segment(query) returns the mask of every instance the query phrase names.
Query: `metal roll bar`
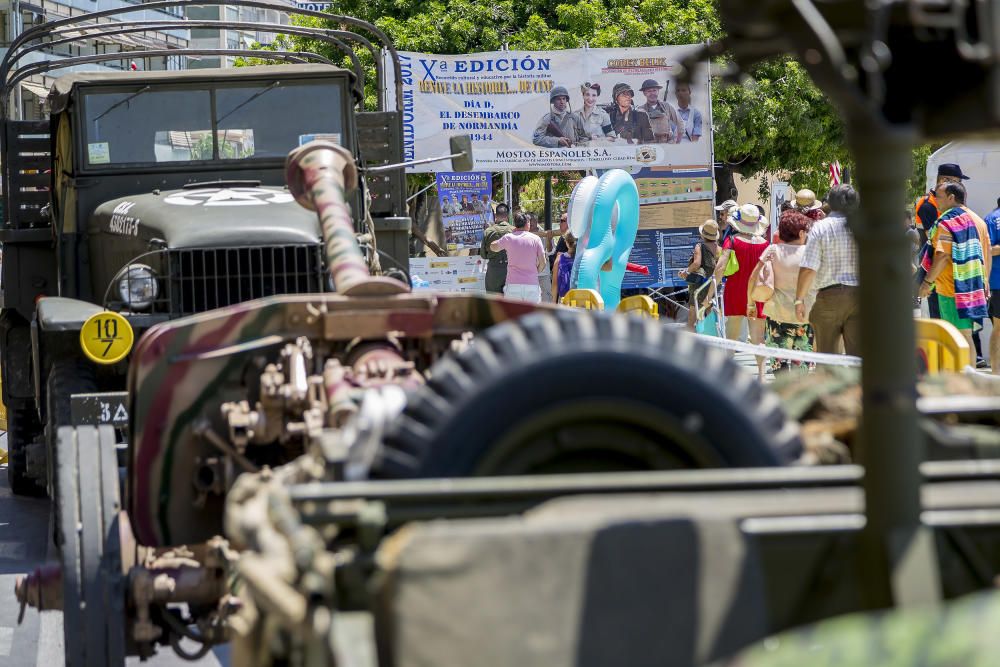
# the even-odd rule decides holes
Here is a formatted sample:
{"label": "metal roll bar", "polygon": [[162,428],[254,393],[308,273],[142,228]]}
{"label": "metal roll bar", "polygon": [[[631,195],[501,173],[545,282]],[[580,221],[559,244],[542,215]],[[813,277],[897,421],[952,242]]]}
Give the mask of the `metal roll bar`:
{"label": "metal roll bar", "polygon": [[[79,26],[54,30],[50,35],[55,37],[70,32],[77,34],[27,46],[19,50],[10,60],[11,65],[30,53],[41,51],[54,46],[113,35],[143,32],[154,30],[197,28],[227,28],[251,30],[266,30],[310,37],[332,45],[347,55],[352,60],[352,68],[358,77],[357,89],[358,97],[363,101],[365,76],[363,67],[353,49],[339,38],[346,32],[317,28],[309,28],[271,23],[231,22],[212,20],[179,20],[175,21],[153,20],[115,22],[103,24]],[[14,83],[5,80],[0,89],[0,94],[5,100],[12,91]],[[124,57],[145,57],[146,50],[118,53]],[[187,48],[172,49],[172,55],[190,55]],[[260,51],[255,57],[266,59],[268,51]],[[377,59],[377,52],[372,44],[368,43]],[[60,61],[52,61],[54,70]]]}
{"label": "metal roll bar", "polygon": [[[110,61],[132,59],[134,55],[115,53],[68,58],[57,61],[49,61],[30,64],[16,71],[17,73],[8,85],[12,87],[30,76],[51,70],[83,64],[90,64]],[[318,54],[303,52],[272,51],[267,52],[245,49],[186,49],[183,54],[192,55],[226,55],[250,57],[260,57],[260,53],[267,53],[268,58],[293,62],[302,63],[312,60],[323,64],[334,65],[331,61],[325,57]],[[170,49],[150,50],[141,52],[145,57],[156,57],[182,55],[179,51]]]}
{"label": "metal roll bar", "polygon": [[[0,64],[0,81],[5,82],[2,101],[2,113],[7,116],[8,96],[9,88],[6,84],[13,63],[18,59],[24,45],[50,35],[63,28],[76,27],[96,28],[100,19],[142,11],[191,6],[230,6],[269,9],[285,15],[299,15],[331,21],[342,26],[352,26],[371,33],[382,48],[391,54],[393,68],[396,111],[402,112],[402,88],[401,69],[397,51],[385,33],[372,24],[357,18],[297,8],[271,0],[235,0],[224,2],[205,0],[158,0],[153,2],[99,11],[75,17],[64,18],[28,29],[14,39]],[[365,38],[348,31],[338,31],[337,38],[351,35],[351,39],[363,45],[370,44]],[[384,78],[379,81],[380,105],[387,111],[386,103],[381,91],[385,84]],[[375,56],[376,71],[383,75],[380,58]],[[135,51],[131,57],[150,54],[150,51]],[[184,55],[181,50],[175,50],[168,55]],[[253,52],[254,57],[261,57],[260,52]],[[228,25],[232,23],[219,21]]]}

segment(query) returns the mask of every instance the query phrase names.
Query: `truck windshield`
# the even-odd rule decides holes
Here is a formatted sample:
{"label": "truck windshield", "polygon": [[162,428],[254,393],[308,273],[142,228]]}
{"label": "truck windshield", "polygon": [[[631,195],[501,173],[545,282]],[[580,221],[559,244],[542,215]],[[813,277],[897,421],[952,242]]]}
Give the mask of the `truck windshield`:
{"label": "truck windshield", "polygon": [[[216,116],[214,120],[220,146],[233,144],[234,138],[249,132],[252,138],[253,158],[284,158],[289,151],[316,136],[340,143],[343,130],[343,119],[340,112],[342,103],[339,87],[334,85],[296,84],[277,81],[270,84],[232,87],[219,87],[215,92]],[[221,159],[235,159],[251,157],[223,149]]]}
{"label": "truck windshield", "polygon": [[122,91],[91,93],[84,95],[85,149],[83,155],[87,166],[117,166],[171,162],[222,161],[285,157],[290,150],[316,137],[340,143],[343,131],[342,100],[340,86],[331,81],[287,82],[276,80],[262,83],[218,86],[214,88],[154,90],[147,86]]}

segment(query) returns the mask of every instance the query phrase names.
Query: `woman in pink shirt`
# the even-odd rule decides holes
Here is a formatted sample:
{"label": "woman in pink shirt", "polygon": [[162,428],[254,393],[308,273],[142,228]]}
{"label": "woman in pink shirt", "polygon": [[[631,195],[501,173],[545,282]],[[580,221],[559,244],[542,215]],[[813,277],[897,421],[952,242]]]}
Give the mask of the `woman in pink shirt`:
{"label": "woman in pink shirt", "polygon": [[522,212],[514,215],[514,231],[491,243],[490,248],[495,252],[505,250],[507,254],[507,276],[504,293],[508,298],[536,303],[541,303],[541,291],[538,280],[538,276],[546,265],[545,251],[540,238],[526,230],[527,218]]}

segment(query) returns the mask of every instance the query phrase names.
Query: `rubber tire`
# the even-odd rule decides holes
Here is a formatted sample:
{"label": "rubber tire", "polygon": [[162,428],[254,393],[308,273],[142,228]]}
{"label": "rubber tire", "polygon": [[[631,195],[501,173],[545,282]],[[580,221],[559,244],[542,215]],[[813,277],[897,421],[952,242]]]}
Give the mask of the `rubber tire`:
{"label": "rubber tire", "polygon": [[60,552],[63,584],[64,640],[66,667],[101,665],[120,667],[125,664],[125,579],[122,572],[119,526],[120,496],[114,427],[102,426],[61,427],[56,434],[58,458],[65,463],[59,468],[57,477],[59,529],[61,536]]}
{"label": "rubber tire", "polygon": [[[488,329],[461,353],[446,356],[433,365],[427,385],[409,395],[406,409],[388,430],[370,474],[373,478],[460,477],[464,476],[684,468],[776,466],[792,462],[802,453],[797,427],[786,418],[778,399],[735,363],[729,354],[672,330],[653,320],[565,309],[554,313],[536,313]],[[535,451],[509,434],[549,415],[551,461],[545,463],[543,448],[525,434]],[[606,424],[619,422],[638,433],[638,447],[626,452],[613,430],[591,447],[575,443],[590,438]],[[660,438],[659,427],[676,437]],[[652,423],[653,437],[641,432]]]}
{"label": "rubber tire", "polygon": [[8,406],[8,425],[7,439],[8,453],[8,467],[7,472],[10,489],[16,496],[43,497],[47,494],[45,487],[27,475],[26,449],[41,432],[34,409],[28,406]]}
{"label": "rubber tire", "polygon": [[54,515],[53,526],[53,540],[56,546],[62,545],[62,535],[58,528],[60,524],[60,504],[58,500],[56,481],[59,464],[58,449],[55,441],[59,428],[72,425],[71,395],[81,393],[92,393],[98,391],[92,365],[77,359],[58,359],[51,365],[46,382],[46,423],[43,434],[46,439],[47,473],[46,485],[48,495],[52,498]]}
{"label": "rubber tire", "polygon": [[45,434],[47,441],[46,453],[49,458],[47,467],[49,476],[47,482],[49,490],[53,491],[58,463],[57,450],[55,440],[57,431],[60,427],[72,425],[71,398],[73,394],[98,392],[93,365],[77,359],[58,359],[51,365],[46,383],[46,419]]}

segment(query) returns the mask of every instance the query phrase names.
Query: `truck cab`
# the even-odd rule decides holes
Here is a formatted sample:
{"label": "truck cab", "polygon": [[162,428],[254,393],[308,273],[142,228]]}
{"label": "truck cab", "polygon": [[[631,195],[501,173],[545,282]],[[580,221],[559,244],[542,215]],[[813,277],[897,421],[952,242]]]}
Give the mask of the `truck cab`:
{"label": "truck cab", "polygon": [[[46,121],[5,121],[3,159],[7,187],[1,238],[5,249],[0,341],[4,403],[10,408],[11,488],[18,494],[41,494],[51,487],[51,440],[58,426],[115,414],[123,418],[125,375],[130,345],[157,322],[277,294],[316,293],[329,289],[318,218],[297,204],[284,187],[285,157],[291,149],[317,138],[345,146],[360,162],[358,118],[371,134],[391,129],[399,117],[392,113],[356,113],[362,102],[353,71],[326,64],[306,63],[235,68],[147,72],[75,73],[58,78],[49,95],[50,118]],[[374,197],[362,189],[351,203],[362,226],[361,211],[381,217],[379,228],[408,229],[405,218],[391,217],[401,205],[400,196]]]}

